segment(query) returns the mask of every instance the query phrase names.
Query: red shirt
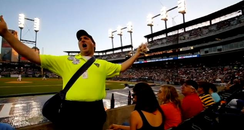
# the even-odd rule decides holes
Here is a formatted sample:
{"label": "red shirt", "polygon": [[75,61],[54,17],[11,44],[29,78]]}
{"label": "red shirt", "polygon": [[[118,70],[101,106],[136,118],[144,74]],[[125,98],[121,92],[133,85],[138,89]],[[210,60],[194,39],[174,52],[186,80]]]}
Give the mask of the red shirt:
{"label": "red shirt", "polygon": [[173,127],[176,127],[182,122],[181,111],[179,108],[178,109],[174,103],[166,103],[168,104],[164,104],[160,105],[160,106],[164,113],[166,119],[165,120],[165,124],[164,129],[166,130]]}
{"label": "red shirt", "polygon": [[190,118],[191,118],[196,115],[200,113],[200,112],[204,110],[204,108],[202,102],[197,94],[192,94],[185,96],[182,101],[182,115],[184,120]]}

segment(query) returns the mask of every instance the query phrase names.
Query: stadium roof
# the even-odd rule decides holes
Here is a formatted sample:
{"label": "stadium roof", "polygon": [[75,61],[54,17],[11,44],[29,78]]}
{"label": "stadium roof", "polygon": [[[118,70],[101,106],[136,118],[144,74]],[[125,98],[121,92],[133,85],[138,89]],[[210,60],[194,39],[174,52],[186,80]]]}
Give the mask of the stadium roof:
{"label": "stadium roof", "polygon": [[[95,53],[105,53],[114,51],[123,49],[132,48],[134,47],[131,45],[127,45],[125,46],[119,47],[112,49],[108,49],[99,51],[95,51]],[[70,53],[80,53],[80,51],[64,51],[64,52],[69,54]]]}
{"label": "stadium roof", "polygon": [[208,15],[192,20],[175,26],[159,31],[148,35],[144,36],[146,38],[150,38],[164,34],[170,32],[186,27],[199,23],[210,20],[220,17],[233,12],[240,10],[242,10],[242,9],[244,5],[244,1],[242,1],[240,2],[235,4],[220,10]]}

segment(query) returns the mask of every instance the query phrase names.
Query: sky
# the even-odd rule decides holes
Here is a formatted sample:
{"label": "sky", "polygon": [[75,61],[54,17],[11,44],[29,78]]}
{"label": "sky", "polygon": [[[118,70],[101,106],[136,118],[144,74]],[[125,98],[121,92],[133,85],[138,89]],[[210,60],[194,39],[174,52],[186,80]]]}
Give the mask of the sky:
{"label": "sky", "polygon": [[[77,38],[76,37],[76,32],[81,29],[85,30],[92,36],[96,43],[96,50],[99,51],[113,48],[111,38],[108,37],[108,29],[117,30],[117,26],[126,27],[128,22],[132,22],[133,28],[132,39],[134,48],[136,48],[142,43],[146,42],[144,36],[151,33],[150,27],[147,24],[147,18],[148,14],[152,14],[154,16],[160,13],[161,8],[164,6],[168,9],[177,6],[177,0],[101,0],[0,0],[0,15],[3,15],[9,29],[16,30],[19,35],[20,30],[18,26],[18,14],[23,13],[26,17],[31,19],[38,18],[40,19],[40,29],[37,35],[37,46],[40,50],[40,54],[59,55],[68,55],[63,51],[79,51]],[[186,0],[186,7],[185,22],[207,15],[224,8],[237,3],[242,0]],[[167,28],[183,23],[183,17],[176,8],[168,13]],[[35,33],[33,29],[33,22],[25,20],[26,23],[21,35],[22,39],[34,41],[35,39]],[[156,32],[165,29],[164,21],[160,20],[160,17],[157,17],[153,19],[154,21],[153,32]],[[131,45],[130,35],[125,28],[122,37],[122,45]],[[114,32],[114,47],[120,47],[121,45],[120,37]],[[27,44],[30,48],[35,45]]]}

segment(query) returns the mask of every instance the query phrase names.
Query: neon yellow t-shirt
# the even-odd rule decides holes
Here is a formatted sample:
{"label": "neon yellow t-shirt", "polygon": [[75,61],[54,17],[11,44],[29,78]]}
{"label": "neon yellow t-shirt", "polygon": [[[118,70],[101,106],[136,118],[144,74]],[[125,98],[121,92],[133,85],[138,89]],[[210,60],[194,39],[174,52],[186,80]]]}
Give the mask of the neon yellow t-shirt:
{"label": "neon yellow t-shirt", "polygon": [[[121,66],[120,64],[116,64],[106,61],[107,60],[96,59],[94,63],[89,67],[87,71],[83,73],[84,74],[80,76],[69,90],[66,95],[66,100],[75,101],[93,101],[100,100],[106,97],[106,78],[115,77],[113,76],[119,75],[121,70]],[[63,89],[67,83],[70,79],[75,73],[87,60],[84,56],[78,55],[77,55],[71,59],[72,57],[66,55],[66,56],[41,55],[40,55],[41,62],[41,66],[44,68],[49,70],[57,74],[62,77],[63,81]]]}

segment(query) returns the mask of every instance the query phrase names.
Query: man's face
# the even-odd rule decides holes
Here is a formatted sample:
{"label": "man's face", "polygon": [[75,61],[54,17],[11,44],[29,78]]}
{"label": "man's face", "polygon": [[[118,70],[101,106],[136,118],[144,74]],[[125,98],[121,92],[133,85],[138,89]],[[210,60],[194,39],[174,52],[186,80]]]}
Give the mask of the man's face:
{"label": "man's face", "polygon": [[79,42],[79,48],[81,52],[81,55],[88,56],[93,56],[94,54],[94,49],[95,45],[89,37],[85,35],[84,35],[80,37]]}
{"label": "man's face", "polygon": [[200,94],[204,94],[204,91],[202,87],[198,87],[197,91],[199,95]]}
{"label": "man's face", "polygon": [[196,92],[196,90],[192,87],[194,86],[188,85],[184,83],[181,88],[181,91],[184,96],[185,96],[192,93]]}

